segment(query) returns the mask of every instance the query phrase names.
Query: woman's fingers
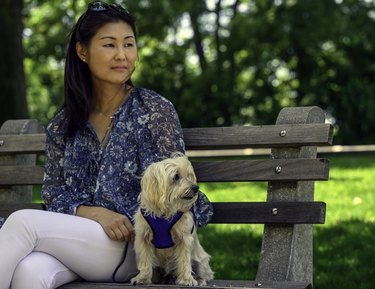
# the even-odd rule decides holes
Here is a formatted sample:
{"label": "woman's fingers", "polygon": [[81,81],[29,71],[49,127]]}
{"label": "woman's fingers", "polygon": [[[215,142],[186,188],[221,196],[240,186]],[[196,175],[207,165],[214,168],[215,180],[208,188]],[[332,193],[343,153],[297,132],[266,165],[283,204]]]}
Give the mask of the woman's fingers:
{"label": "woman's fingers", "polygon": [[128,217],[126,216],[102,207],[94,207],[81,205],[77,209],[77,215],[79,216],[88,218],[96,221],[101,224],[105,232],[111,240],[120,241],[134,241],[134,233],[133,226]]}
{"label": "woman's fingers", "polygon": [[106,226],[105,230],[107,234],[112,240],[119,241],[133,241],[133,237],[134,235],[133,231],[133,227],[127,216],[117,214],[122,217],[117,218],[111,222],[108,226]]}

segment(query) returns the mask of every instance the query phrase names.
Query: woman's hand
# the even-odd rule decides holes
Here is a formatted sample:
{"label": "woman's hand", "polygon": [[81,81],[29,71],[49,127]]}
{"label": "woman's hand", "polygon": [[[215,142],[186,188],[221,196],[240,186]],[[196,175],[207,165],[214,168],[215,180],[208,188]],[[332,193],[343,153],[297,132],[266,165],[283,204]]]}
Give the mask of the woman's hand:
{"label": "woman's hand", "polygon": [[117,213],[105,208],[101,207],[91,207],[82,205],[77,208],[76,215],[79,216],[88,218],[97,221],[103,228],[105,232],[111,240],[118,241],[134,241],[134,233],[133,226],[127,216]]}

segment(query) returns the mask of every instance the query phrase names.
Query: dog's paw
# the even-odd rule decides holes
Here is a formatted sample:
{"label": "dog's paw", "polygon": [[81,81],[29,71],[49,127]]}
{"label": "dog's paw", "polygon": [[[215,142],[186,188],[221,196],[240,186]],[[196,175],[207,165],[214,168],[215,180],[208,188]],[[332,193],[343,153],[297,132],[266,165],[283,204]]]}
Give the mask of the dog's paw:
{"label": "dog's paw", "polygon": [[198,284],[198,282],[192,277],[194,276],[190,276],[190,277],[183,278],[179,278],[176,280],[176,284],[178,285],[193,286],[197,286]]}
{"label": "dog's paw", "polygon": [[130,282],[132,285],[143,284],[152,284],[151,278],[150,278],[146,276],[143,276],[139,274],[138,275],[132,278]]}
{"label": "dog's paw", "polygon": [[202,279],[198,279],[197,282],[199,286],[206,286],[207,284],[207,280]]}

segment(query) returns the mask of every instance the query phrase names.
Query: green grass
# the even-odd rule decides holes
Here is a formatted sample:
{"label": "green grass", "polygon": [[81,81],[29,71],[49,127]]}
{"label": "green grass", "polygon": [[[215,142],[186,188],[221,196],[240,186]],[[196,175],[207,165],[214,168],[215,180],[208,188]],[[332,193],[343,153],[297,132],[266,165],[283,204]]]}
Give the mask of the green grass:
{"label": "green grass", "polygon": [[[375,154],[365,156],[342,156],[328,157],[331,161],[330,178],[329,182],[315,182],[315,200],[327,202],[326,224],[314,226],[314,288],[344,289],[355,288],[365,289],[373,288],[375,281]],[[212,256],[212,266],[218,279],[254,279],[258,263],[263,229],[262,225],[210,225],[199,231],[202,244]],[[212,201],[264,201],[266,196],[266,183],[245,184],[247,183],[231,184],[200,184],[202,189]]]}

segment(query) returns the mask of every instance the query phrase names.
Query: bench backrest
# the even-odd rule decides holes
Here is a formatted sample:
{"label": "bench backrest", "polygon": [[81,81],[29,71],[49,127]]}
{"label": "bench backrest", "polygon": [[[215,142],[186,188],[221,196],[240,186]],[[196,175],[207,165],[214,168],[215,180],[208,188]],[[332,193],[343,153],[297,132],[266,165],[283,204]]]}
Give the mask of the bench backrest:
{"label": "bench backrest", "polygon": [[[332,126],[325,123],[324,111],[317,107],[299,107],[297,108],[285,108],[280,112],[275,125],[234,127],[190,128],[183,129],[187,151],[204,150],[212,151],[227,149],[252,148],[271,148],[271,159],[237,158],[222,159],[193,157],[192,162],[199,182],[233,182],[268,181],[267,202],[234,202],[214,203],[214,215],[211,223],[258,223],[265,224],[260,262],[257,274],[257,281],[281,281],[288,280],[312,283],[312,224],[322,224],[325,220],[325,202],[314,202],[314,180],[328,180],[329,172],[329,160],[317,159],[317,146],[332,145]],[[35,154],[43,155],[45,137],[36,121],[19,120],[5,122],[0,131],[0,216],[6,216],[16,209],[30,206],[30,189],[30,185],[39,185],[43,182],[43,165],[35,165]]]}

